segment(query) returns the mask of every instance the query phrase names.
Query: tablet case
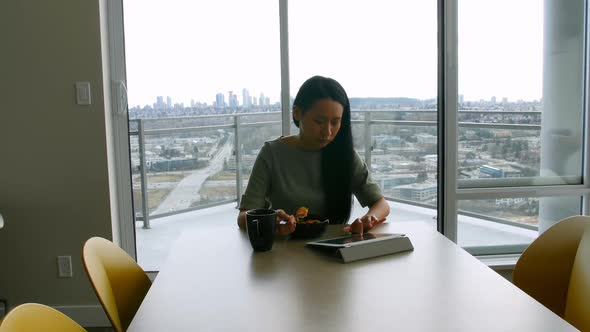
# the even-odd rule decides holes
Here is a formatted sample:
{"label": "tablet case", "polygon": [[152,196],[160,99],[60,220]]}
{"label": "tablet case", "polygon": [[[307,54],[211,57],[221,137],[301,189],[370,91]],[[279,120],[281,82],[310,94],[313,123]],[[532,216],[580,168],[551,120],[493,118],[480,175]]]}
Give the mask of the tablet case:
{"label": "tablet case", "polygon": [[354,246],[345,247],[336,249],[345,264],[353,261],[401,252],[413,250],[414,248],[410,240],[407,236],[400,236],[373,242],[359,244]]}

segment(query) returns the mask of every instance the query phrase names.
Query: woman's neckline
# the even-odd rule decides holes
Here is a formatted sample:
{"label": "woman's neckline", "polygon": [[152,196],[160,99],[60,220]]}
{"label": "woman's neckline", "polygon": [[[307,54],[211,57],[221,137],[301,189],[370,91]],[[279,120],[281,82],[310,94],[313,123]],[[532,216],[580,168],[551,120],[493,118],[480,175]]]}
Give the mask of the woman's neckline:
{"label": "woman's neckline", "polygon": [[303,148],[298,144],[299,140],[298,136],[294,135],[290,135],[292,136],[281,136],[278,138],[278,142],[285,146],[289,148],[297,151],[313,153],[314,152],[319,152],[322,150],[320,149],[307,149]]}

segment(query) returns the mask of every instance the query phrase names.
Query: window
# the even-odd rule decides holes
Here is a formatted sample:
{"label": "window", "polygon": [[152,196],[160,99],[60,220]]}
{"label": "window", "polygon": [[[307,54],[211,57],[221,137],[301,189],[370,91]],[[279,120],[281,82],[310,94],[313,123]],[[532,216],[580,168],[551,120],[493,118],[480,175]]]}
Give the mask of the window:
{"label": "window", "polygon": [[147,270],[157,270],[174,239],[185,230],[203,227],[193,213],[214,213],[235,221],[235,204],[243,190],[262,142],[295,131],[286,97],[293,98],[302,82],[313,75],[331,76],[343,84],[351,100],[355,149],[364,159],[392,208],[391,221],[421,221],[439,229],[474,254],[518,253],[542,231],[567,215],[588,213],[588,149],[586,20],[585,1],[465,1],[358,1],[267,0],[255,2],[231,0],[198,2],[125,0],[125,52],[115,50],[116,60],[125,59],[129,107],[129,134],[135,218],[126,225],[129,233],[135,232],[138,261]]}
{"label": "window", "polygon": [[[583,120],[584,87],[582,75],[584,66],[584,30],[583,1],[573,1],[566,4],[555,2],[555,10],[544,16],[545,6],[552,4],[532,1],[496,1],[492,3],[484,1],[459,1],[459,162],[458,175],[461,180],[462,187],[494,186],[582,184]],[[568,12],[567,16],[555,15],[564,11]],[[491,181],[477,181],[487,178]]]}
{"label": "window", "polygon": [[[384,194],[390,201],[405,202],[423,210],[427,214],[432,213],[437,204],[437,124],[436,120],[437,60],[436,2],[429,0],[406,2],[376,1],[355,2],[302,0],[289,2],[289,54],[292,95],[296,93],[299,86],[309,77],[319,75],[331,77],[339,81],[346,90],[351,102],[355,148],[370,168],[373,179],[379,184]],[[392,219],[403,218],[394,211]]]}
{"label": "window", "polygon": [[131,163],[136,221],[136,241],[138,262],[147,270],[158,270],[169,248],[179,234],[198,225],[196,220],[171,222],[176,216],[195,210],[235,201],[242,189],[237,183],[245,182],[257,151],[263,141],[280,135],[280,76],[278,3],[274,1],[258,1],[254,3],[230,0],[202,2],[129,0],[124,2],[125,52],[127,66]]}
{"label": "window", "polygon": [[[522,245],[530,243],[538,233],[563,217],[582,213],[582,201],[579,196],[571,198],[559,196],[538,198],[534,196],[552,196],[543,189],[559,185],[578,185],[583,183],[584,119],[584,46],[585,34],[583,1],[545,1],[458,1],[459,40],[458,45],[459,90],[458,113],[458,162],[457,176],[460,189],[469,189],[470,197],[485,198],[487,191],[489,199],[467,199],[459,202],[458,240],[460,244],[470,242],[473,232],[472,224],[460,221],[477,215],[490,223],[511,224],[515,232],[497,236],[488,231],[480,241],[468,245],[495,246],[513,244],[520,228],[533,230],[532,236],[522,237],[518,240]],[[527,196],[515,197],[514,189]],[[488,193],[495,188],[492,198]],[[502,197],[500,190],[507,196]]]}

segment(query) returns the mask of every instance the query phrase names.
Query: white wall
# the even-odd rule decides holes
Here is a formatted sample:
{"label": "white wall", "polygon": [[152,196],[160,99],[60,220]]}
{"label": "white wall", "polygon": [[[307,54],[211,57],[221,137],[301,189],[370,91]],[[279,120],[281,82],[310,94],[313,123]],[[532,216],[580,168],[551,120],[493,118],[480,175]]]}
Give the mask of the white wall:
{"label": "white wall", "polygon": [[[0,230],[0,298],[7,298],[11,307],[26,302],[37,302],[55,306],[99,305],[85,273],[81,259],[81,252],[84,241],[92,236],[112,237],[109,189],[100,41],[99,2],[95,0],[1,0],[0,6],[0,210],[5,220],[5,227]],[[92,106],[76,106],[74,85],[75,81],[90,81],[92,88]],[[56,259],[57,255],[71,255],[73,260],[73,278],[60,280],[57,276]]]}

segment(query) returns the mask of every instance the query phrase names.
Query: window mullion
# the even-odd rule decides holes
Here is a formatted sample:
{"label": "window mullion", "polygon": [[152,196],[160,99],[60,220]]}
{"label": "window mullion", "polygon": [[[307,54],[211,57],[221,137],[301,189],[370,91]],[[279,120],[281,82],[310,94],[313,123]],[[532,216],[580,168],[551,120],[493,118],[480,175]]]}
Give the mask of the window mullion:
{"label": "window mullion", "polygon": [[[590,138],[590,114],[589,110],[590,104],[590,83],[589,85],[590,77],[590,36],[589,29],[590,21],[589,23],[590,9],[588,5],[588,1],[584,1],[584,11],[585,15],[584,19],[585,23],[584,38],[584,78],[584,120],[585,124],[584,126],[583,157],[584,155],[583,161],[584,165],[582,170],[583,186],[590,189],[590,148],[588,143]],[[582,196],[582,215],[590,215],[590,194],[588,193]]]}
{"label": "window mullion", "polygon": [[101,30],[106,36],[107,42],[104,46],[108,49],[108,69],[105,73],[105,99],[111,102],[105,106],[111,118],[113,140],[114,174],[115,179],[112,183],[116,184],[115,197],[115,205],[111,205],[116,211],[113,215],[113,239],[130,255],[136,259],[136,248],[134,226],[131,173],[130,166],[128,117],[127,110],[125,52],[124,34],[123,25],[123,5],[122,0],[114,0],[101,3]]}
{"label": "window mullion", "polygon": [[290,114],[290,91],[289,60],[288,20],[288,0],[279,0],[279,12],[280,34],[280,55],[281,77],[281,103],[282,135],[286,136],[290,135],[290,123],[291,119]]}
{"label": "window mullion", "polygon": [[438,7],[438,141],[438,216],[438,230],[455,243],[457,239],[457,217],[456,213],[457,207],[456,197],[457,189],[457,116],[458,76],[457,61],[458,57],[457,0],[438,0]]}

